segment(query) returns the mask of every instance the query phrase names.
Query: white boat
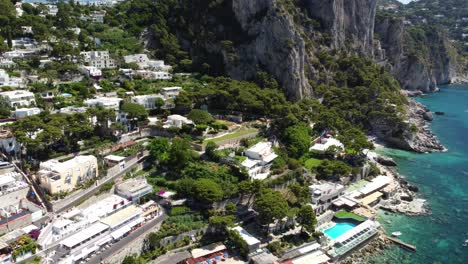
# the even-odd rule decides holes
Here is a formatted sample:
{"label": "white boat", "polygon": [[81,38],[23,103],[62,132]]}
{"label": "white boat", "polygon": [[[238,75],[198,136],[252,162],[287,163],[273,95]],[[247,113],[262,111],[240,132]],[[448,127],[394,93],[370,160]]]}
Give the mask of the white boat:
{"label": "white boat", "polygon": [[468,246],[468,239],[464,241],[466,242],[463,243],[463,247],[464,245],[465,247]]}
{"label": "white boat", "polygon": [[391,235],[397,237],[402,235],[402,233],[398,231],[390,233],[393,234]]}

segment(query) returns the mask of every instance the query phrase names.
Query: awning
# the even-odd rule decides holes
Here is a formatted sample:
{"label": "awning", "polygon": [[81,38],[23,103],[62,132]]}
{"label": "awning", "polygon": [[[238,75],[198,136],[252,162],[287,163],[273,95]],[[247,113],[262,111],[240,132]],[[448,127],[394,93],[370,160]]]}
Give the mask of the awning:
{"label": "awning", "polygon": [[125,234],[131,230],[131,228],[127,225],[125,225],[125,226],[111,233],[111,235],[114,239],[118,239],[122,237]]}
{"label": "awning", "polygon": [[77,255],[74,255],[72,258],[73,261],[77,261],[83,258],[83,256],[84,258],[83,253],[81,253]]}
{"label": "awning", "polygon": [[106,237],[96,243],[96,245],[101,246],[111,241],[112,239],[112,237],[110,236],[106,236]]}
{"label": "awning", "polygon": [[87,248],[83,249],[82,254],[83,256],[87,256],[92,253],[97,251],[99,248],[98,246],[94,246],[90,248]]}

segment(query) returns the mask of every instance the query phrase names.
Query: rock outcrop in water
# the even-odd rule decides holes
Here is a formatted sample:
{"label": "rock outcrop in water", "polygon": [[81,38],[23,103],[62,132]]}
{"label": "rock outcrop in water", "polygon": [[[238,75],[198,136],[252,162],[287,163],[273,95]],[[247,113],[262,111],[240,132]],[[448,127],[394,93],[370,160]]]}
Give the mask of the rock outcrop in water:
{"label": "rock outcrop in water", "polygon": [[407,108],[408,116],[408,120],[396,126],[391,125],[391,123],[381,119],[372,119],[370,120],[373,130],[377,136],[391,146],[406,150],[408,150],[422,153],[440,151],[445,151],[445,148],[439,141],[429,128],[425,116],[430,110],[420,103],[410,99]]}

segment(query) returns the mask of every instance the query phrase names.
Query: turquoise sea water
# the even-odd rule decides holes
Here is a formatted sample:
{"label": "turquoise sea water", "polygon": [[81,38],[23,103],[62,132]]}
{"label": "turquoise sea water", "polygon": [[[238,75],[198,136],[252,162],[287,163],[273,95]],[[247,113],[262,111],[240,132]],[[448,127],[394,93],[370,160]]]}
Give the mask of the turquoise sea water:
{"label": "turquoise sea water", "polygon": [[468,248],[462,245],[464,241],[468,239],[468,85],[451,85],[442,87],[441,92],[429,95],[419,100],[432,110],[445,112],[444,116],[435,116],[431,126],[436,135],[448,149],[447,153],[419,154],[396,150],[385,150],[385,154],[393,157],[399,165],[398,170],[405,178],[419,187],[421,196],[428,201],[433,214],[427,216],[409,217],[396,214],[387,214],[380,212],[379,219],[389,234],[395,231],[400,231],[404,234],[398,238],[417,246],[417,253],[412,253],[393,246],[368,262],[383,263],[410,263],[414,264],[425,263],[468,263]]}
{"label": "turquoise sea water", "polygon": [[338,222],[340,223],[336,223],[336,225],[324,231],[324,233],[328,236],[333,239],[335,239],[342,235],[353,228],[356,227],[356,224],[348,222]]}

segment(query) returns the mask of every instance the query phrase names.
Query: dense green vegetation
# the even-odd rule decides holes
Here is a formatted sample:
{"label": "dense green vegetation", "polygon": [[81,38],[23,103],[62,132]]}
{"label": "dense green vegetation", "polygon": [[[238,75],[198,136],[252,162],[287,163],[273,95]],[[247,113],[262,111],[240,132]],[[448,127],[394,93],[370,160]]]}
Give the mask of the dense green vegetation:
{"label": "dense green vegetation", "polygon": [[[218,54],[224,53],[233,64],[239,60],[232,50],[250,40],[233,17],[229,1],[215,0],[180,1],[176,0],[142,0],[124,1],[113,7],[105,7],[107,13],[104,24],[92,23],[79,19],[99,7],[60,3],[57,17],[41,16],[43,5],[33,6],[24,3],[25,15],[15,18],[10,1],[0,0],[0,16],[1,36],[9,41],[23,35],[15,30],[18,25],[32,25],[36,40],[58,39],[49,55],[60,57],[60,61],[49,63],[39,70],[37,59],[20,61],[13,71],[17,75],[21,69],[30,75],[36,74],[47,79],[45,84],[34,84],[30,87],[35,93],[51,90],[55,93],[68,93],[72,97],[58,96],[51,102],[38,99],[38,106],[52,110],[71,105],[82,106],[84,100],[95,96],[98,90],[92,85],[98,82],[104,92],[115,92],[124,100],[119,109],[125,113],[131,128],[144,128],[149,114],[142,105],[129,102],[128,91],[139,95],[158,93],[162,87],[180,86],[184,89],[177,98],[169,103],[175,103],[175,109],[162,108],[164,101],[158,101],[159,108],[151,113],[161,120],[170,114],[183,114],[195,122],[196,127],[169,128],[165,137],[153,137],[146,146],[150,153],[147,163],[152,167],[144,173],[157,192],[162,189],[176,192],[174,199],[186,199],[185,206],[172,208],[160,230],[150,234],[142,257],[132,256],[125,258],[124,263],[143,263],[179,246],[188,245],[192,241],[184,239],[172,245],[162,245],[161,239],[208,226],[217,240],[227,239],[240,255],[247,255],[247,246],[237,233],[229,230],[241,214],[252,208],[258,213],[258,221],[254,224],[263,232],[268,225],[282,220],[295,218],[304,231],[298,236],[301,242],[313,239],[316,217],[308,203],[310,195],[307,187],[313,177],[332,181],[357,174],[365,162],[361,150],[372,147],[365,134],[372,133],[372,120],[383,120],[395,127],[405,119],[406,98],[399,94],[399,85],[384,69],[367,59],[330,49],[317,47],[317,61],[320,71],[316,80],[311,81],[315,97],[294,102],[288,101],[279,83],[258,65],[255,79],[247,81],[235,80],[225,76],[224,63]],[[97,107],[88,109],[86,113],[67,115],[43,111],[40,115],[24,118],[11,125],[15,137],[26,149],[28,159],[44,160],[62,154],[100,146],[104,143],[117,141],[117,136],[128,129],[116,121],[116,111]],[[110,51],[120,65],[131,68],[137,66],[122,64],[122,55],[143,51],[143,41],[148,41],[147,47],[153,56],[173,66],[175,72],[192,72],[191,77],[176,77],[170,81],[154,81],[122,77],[117,70],[104,70],[105,79],[98,81],[88,78],[76,82],[73,77],[78,74],[78,68],[74,60],[81,51],[98,49]],[[274,150],[279,156],[272,167],[275,177],[264,181],[251,181],[241,164],[243,151],[254,143],[267,138],[279,141]],[[216,114],[235,114],[250,122],[232,133],[207,141],[202,132],[215,133],[229,128],[226,122],[213,119]],[[313,139],[321,135],[326,130],[344,143],[345,149],[329,149],[323,153],[309,152]],[[314,27],[321,25],[296,8],[300,1],[279,1],[280,5],[293,14],[295,22]],[[243,141],[239,148],[217,150],[216,142],[257,132],[259,137]],[[114,153],[124,156],[135,154],[143,149],[143,144]],[[221,46],[222,50],[216,53],[206,53],[204,43],[211,43]],[[11,109],[0,99],[0,117],[8,117]],[[206,144],[206,152],[200,155],[193,148],[194,143]],[[100,192],[109,191],[113,183],[101,186]],[[163,130],[161,121],[150,128]],[[81,27],[79,35],[72,32],[71,27]],[[101,39],[101,46],[97,45],[95,38]],[[284,250],[281,243],[276,249]],[[0,50],[9,49],[4,44]],[[94,183],[86,182],[84,188]],[[57,79],[64,80],[55,85]],[[305,174],[303,165],[309,170]]]}

